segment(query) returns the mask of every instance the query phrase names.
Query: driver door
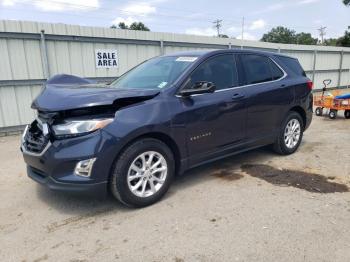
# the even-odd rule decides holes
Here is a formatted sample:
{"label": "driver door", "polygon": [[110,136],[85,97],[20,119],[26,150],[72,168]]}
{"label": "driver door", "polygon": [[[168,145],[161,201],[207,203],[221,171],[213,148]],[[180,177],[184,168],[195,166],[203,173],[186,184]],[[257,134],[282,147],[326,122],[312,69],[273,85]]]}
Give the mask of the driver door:
{"label": "driver door", "polygon": [[216,91],[212,93],[199,94],[180,98],[185,121],[187,144],[189,156],[189,164],[193,165],[198,162],[202,162],[216,154],[221,152],[239,142],[245,137],[245,107],[243,90],[239,88],[233,88],[238,86],[238,77],[234,54],[220,55],[210,58],[194,70],[185,88],[193,88],[199,82],[212,82],[216,87]]}

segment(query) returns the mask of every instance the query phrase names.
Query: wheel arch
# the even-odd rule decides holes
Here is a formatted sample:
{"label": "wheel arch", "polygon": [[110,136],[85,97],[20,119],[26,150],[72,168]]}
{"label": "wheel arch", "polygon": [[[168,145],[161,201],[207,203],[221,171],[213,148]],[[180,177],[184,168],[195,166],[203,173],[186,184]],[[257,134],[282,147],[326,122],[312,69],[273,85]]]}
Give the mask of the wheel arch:
{"label": "wheel arch", "polygon": [[303,127],[305,130],[306,122],[306,113],[304,109],[300,106],[296,106],[292,107],[289,111],[292,111],[298,113],[301,117],[303,121]]}
{"label": "wheel arch", "polygon": [[129,146],[135,142],[141,139],[147,138],[151,138],[156,139],[162,142],[169,147],[174,156],[175,166],[175,175],[176,173],[177,175],[181,168],[181,154],[178,146],[174,140],[173,138],[166,134],[161,132],[148,132],[150,133],[139,134],[138,136],[134,137],[124,145],[123,146],[117,155],[116,154],[115,160],[117,160],[124,150]]}

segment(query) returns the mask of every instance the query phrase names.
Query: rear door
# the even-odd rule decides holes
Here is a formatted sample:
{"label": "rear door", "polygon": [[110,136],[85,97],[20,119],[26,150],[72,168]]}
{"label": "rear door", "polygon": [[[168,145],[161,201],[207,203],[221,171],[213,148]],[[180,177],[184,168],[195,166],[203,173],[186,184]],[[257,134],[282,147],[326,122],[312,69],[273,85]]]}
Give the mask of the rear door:
{"label": "rear door", "polygon": [[239,62],[242,68],[242,75],[246,98],[247,114],[247,139],[251,141],[263,138],[273,137],[279,129],[281,116],[285,111],[286,105],[290,104],[293,100],[293,94],[291,89],[286,84],[284,80],[285,76],[285,72],[272,59],[267,56],[256,54],[239,54]]}

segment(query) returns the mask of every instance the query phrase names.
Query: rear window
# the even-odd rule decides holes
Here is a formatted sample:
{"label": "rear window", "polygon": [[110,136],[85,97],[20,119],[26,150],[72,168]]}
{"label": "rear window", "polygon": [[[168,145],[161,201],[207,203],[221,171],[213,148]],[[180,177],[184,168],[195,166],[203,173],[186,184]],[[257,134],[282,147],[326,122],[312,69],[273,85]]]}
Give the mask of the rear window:
{"label": "rear window", "polygon": [[306,75],[298,60],[293,58],[286,57],[280,56],[278,56],[279,60],[287,67],[288,67],[291,72],[297,76],[306,76]]}

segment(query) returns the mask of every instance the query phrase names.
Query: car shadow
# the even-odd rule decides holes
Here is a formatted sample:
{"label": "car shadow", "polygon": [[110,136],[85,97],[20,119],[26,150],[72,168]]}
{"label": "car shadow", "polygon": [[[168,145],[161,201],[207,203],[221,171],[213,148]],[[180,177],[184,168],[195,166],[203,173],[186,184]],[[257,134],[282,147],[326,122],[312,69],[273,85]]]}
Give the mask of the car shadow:
{"label": "car shadow", "polygon": [[264,147],[257,149],[238,154],[228,157],[188,170],[184,174],[177,177],[170,190],[182,190],[186,188],[194,186],[202,181],[210,179],[221,178],[227,180],[231,180],[230,176],[234,181],[236,176],[231,176],[241,172],[241,164],[247,164],[251,163],[264,162],[270,158],[276,156],[269,147]]}
{"label": "car shadow", "polygon": [[104,196],[100,197],[96,197],[88,195],[83,195],[60,192],[53,191],[47,188],[37,184],[37,195],[40,201],[44,202],[50,207],[57,210],[62,213],[76,215],[82,214],[93,213],[109,212],[114,210],[118,210],[124,212],[125,212],[131,209],[126,207],[109,195]]}
{"label": "car shadow", "polygon": [[[219,160],[188,170],[182,175],[176,177],[174,182],[165,196],[162,201],[166,201],[174,196],[178,190],[185,190],[209,179],[213,179],[215,174],[224,178],[226,173],[240,170],[240,166],[243,164],[255,163],[265,161],[272,156],[276,156],[269,148],[265,147],[239,154]],[[40,200],[46,203],[49,207],[59,211],[59,212],[72,215],[93,215],[112,212],[134,212],[139,209],[130,208],[125,206],[108,194],[107,196],[99,198],[89,196],[68,194],[59,192],[52,191],[40,185],[37,185],[37,195]]]}

